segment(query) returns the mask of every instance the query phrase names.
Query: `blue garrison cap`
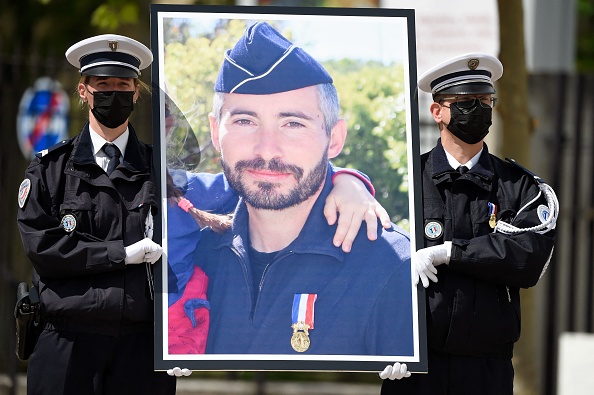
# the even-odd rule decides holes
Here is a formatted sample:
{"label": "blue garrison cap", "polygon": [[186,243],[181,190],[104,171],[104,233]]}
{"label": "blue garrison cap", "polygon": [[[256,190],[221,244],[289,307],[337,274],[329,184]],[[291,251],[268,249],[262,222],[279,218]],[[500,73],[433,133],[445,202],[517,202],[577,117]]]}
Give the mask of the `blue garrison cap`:
{"label": "blue garrison cap", "polygon": [[293,90],[324,83],[333,83],[332,79],[323,66],[302,49],[294,45],[267,23],[259,22],[248,28],[232,49],[227,51],[215,84],[215,92],[247,94],[271,94]]}

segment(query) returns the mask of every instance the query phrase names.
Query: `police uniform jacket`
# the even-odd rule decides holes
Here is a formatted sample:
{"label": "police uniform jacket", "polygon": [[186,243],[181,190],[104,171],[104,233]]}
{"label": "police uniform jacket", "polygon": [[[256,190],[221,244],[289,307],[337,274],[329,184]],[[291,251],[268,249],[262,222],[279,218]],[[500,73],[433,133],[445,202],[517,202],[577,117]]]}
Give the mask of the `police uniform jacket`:
{"label": "police uniform jacket", "polygon": [[426,229],[425,247],[452,241],[450,264],[438,266],[438,282],[430,284],[427,290],[427,304],[428,346],[434,350],[459,355],[486,357],[511,357],[514,343],[520,336],[520,305],[519,288],[527,288],[535,285],[544,271],[552,253],[555,231],[551,230],[543,234],[527,231],[512,235],[494,232],[489,223],[489,202],[497,206],[497,221],[505,221],[523,229],[543,223],[537,213],[539,205],[547,204],[542,197],[519,214],[519,209],[537,196],[539,191],[533,177],[518,167],[489,154],[486,143],[478,163],[462,176],[449,165],[440,140],[435,148],[422,156],[423,200],[424,221],[426,226],[437,223],[443,227],[441,232],[433,233],[430,238]]}
{"label": "police uniform jacket", "polygon": [[337,226],[328,226],[323,213],[324,202],[332,186],[329,169],[324,187],[298,237],[270,261],[259,281],[259,289],[255,290],[249,256],[248,216],[246,204],[240,199],[234,218],[232,229],[219,236],[206,228],[195,254],[195,261],[209,276],[208,299],[210,306],[210,327],[206,353],[245,353],[298,354],[291,346],[292,328],[292,307],[295,294],[317,294],[314,311],[314,328],[309,331],[311,345],[305,354],[413,355],[413,320],[409,237],[403,230],[396,227],[386,230],[379,226],[380,232],[376,241],[368,241],[363,228],[356,238],[351,252],[347,254],[331,244]]}
{"label": "police uniform jacket", "polygon": [[[18,225],[26,253],[34,266],[34,282],[38,281],[43,316],[50,328],[111,335],[120,333],[151,329],[153,321],[153,304],[150,297],[145,264],[124,265],[125,247],[145,238],[147,214],[157,210],[157,200],[155,184],[151,176],[152,148],[139,141],[131,125],[125,156],[110,178],[95,161],[93,154],[88,122],[80,134],[51,148],[45,155],[38,155],[27,168],[25,177],[31,181],[30,194],[18,214]],[[69,215],[74,216],[76,223],[63,224],[62,220]]]}

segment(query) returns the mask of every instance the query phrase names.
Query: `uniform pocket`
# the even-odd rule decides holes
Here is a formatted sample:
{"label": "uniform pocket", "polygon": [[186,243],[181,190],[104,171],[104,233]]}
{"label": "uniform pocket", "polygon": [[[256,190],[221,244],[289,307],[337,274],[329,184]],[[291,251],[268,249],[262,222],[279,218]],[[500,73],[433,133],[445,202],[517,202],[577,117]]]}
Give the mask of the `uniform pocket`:
{"label": "uniform pocket", "polygon": [[[92,202],[81,200],[79,201],[73,201],[63,202],[60,206],[59,213],[61,224],[61,226],[65,231],[70,232],[76,231],[82,233],[94,234],[97,221],[96,220],[96,207]],[[71,220],[73,216],[74,221]]]}
{"label": "uniform pocket", "polygon": [[483,235],[492,232],[493,228],[492,229],[489,223],[490,217],[489,201],[474,201],[470,202],[470,211],[471,221],[473,229],[473,236],[475,237]]}

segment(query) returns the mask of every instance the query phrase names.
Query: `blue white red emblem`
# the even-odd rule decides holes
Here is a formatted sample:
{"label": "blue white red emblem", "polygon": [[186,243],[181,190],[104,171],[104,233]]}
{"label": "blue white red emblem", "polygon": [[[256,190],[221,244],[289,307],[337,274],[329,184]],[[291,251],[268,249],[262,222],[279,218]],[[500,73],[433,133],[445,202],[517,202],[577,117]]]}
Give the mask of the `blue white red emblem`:
{"label": "blue white red emblem", "polygon": [[30,180],[26,178],[27,179],[24,179],[20,185],[18,195],[18,204],[21,209],[24,207],[30,191],[31,184]]}
{"label": "blue white red emblem", "polygon": [[310,330],[314,328],[314,311],[315,303],[317,299],[317,294],[295,294],[294,297],[292,312],[292,324],[307,324]]}
{"label": "blue white red emblem", "polygon": [[67,214],[62,218],[61,223],[61,224],[63,228],[66,232],[71,232],[75,229],[77,224],[76,222],[76,218],[71,214]]}
{"label": "blue white red emblem", "polygon": [[440,222],[436,221],[431,221],[426,224],[425,229],[425,236],[429,239],[436,239],[442,236],[443,232],[443,226]]}
{"label": "blue white red emblem", "polygon": [[549,209],[550,208],[543,204],[542,204],[538,206],[537,211],[538,216],[541,222],[541,223],[545,223],[550,217],[551,214]]}

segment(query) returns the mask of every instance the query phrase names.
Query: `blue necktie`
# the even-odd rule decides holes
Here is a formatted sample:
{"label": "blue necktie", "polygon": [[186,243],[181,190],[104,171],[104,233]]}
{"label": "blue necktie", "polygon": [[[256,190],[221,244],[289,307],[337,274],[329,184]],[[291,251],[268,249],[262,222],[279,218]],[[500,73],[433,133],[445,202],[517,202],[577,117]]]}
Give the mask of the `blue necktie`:
{"label": "blue necktie", "polygon": [[120,161],[121,153],[117,146],[113,144],[105,144],[102,148],[103,150],[110,159],[106,172],[109,177],[113,171],[119,165]]}

